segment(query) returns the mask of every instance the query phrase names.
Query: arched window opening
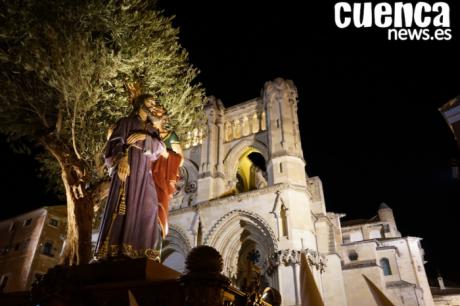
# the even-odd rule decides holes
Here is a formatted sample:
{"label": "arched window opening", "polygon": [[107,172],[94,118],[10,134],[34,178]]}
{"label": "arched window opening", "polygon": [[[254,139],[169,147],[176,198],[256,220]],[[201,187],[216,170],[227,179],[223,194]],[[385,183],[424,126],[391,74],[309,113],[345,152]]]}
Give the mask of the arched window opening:
{"label": "arched window opening", "polygon": [[389,260],[387,258],[384,258],[380,259],[380,265],[382,268],[384,275],[384,276],[391,275],[392,275],[391,266],[390,268]]}
{"label": "arched window opening", "polygon": [[260,127],[259,123],[259,119],[257,113],[254,113],[252,119],[252,133],[254,133],[254,134],[259,132]]}
{"label": "arched window opening", "polygon": [[43,246],[42,250],[42,254],[52,257],[54,257],[53,248],[53,242],[51,241],[47,241]]}
{"label": "arched window opening", "polygon": [[197,237],[197,246],[200,245],[202,245],[202,225],[200,220],[198,224]]}
{"label": "arched window opening", "polygon": [[233,134],[232,125],[229,121],[225,122],[225,141],[231,141],[233,138]]}
{"label": "arched window opening", "polygon": [[250,132],[249,120],[247,116],[245,116],[243,117],[242,128],[242,135],[245,136],[249,135],[251,131]]}
{"label": "arched window opening", "polygon": [[267,127],[266,120],[266,115],[265,110],[263,113],[262,111],[261,118],[261,130],[264,131],[266,130],[266,125]]}
{"label": "arched window opening", "polygon": [[284,237],[288,237],[288,226],[287,213],[287,209],[284,204],[281,207],[280,213],[281,221],[281,229],[282,234]]}
{"label": "arched window opening", "polygon": [[235,119],[233,122],[233,138],[236,139],[240,138],[241,136],[241,130],[240,121],[239,119]]}

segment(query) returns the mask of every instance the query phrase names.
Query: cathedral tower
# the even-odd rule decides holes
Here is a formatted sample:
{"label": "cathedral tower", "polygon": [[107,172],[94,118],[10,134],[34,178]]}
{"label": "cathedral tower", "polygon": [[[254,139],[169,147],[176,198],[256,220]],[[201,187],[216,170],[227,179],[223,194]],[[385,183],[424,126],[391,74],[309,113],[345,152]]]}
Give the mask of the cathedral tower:
{"label": "cathedral tower", "polygon": [[270,81],[265,84],[263,92],[263,101],[266,108],[268,125],[268,146],[270,158],[267,169],[268,171],[269,184],[287,183],[302,186],[306,186],[305,162],[303,157],[298,124],[297,105],[298,99],[297,90],[292,81],[278,78],[273,81]]}

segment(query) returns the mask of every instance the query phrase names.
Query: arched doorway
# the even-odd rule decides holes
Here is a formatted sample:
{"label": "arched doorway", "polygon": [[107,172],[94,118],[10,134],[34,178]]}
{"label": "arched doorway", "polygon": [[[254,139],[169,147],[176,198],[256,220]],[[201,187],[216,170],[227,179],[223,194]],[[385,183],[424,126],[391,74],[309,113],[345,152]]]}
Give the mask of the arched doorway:
{"label": "arched doorway", "polygon": [[234,286],[243,289],[250,287],[256,279],[260,282],[261,289],[270,286],[278,289],[277,271],[273,271],[270,267],[269,259],[274,253],[277,248],[275,235],[268,224],[258,215],[252,212],[240,210],[234,210],[223,217],[218,221],[214,225],[215,230],[211,231],[206,238],[205,244],[212,246],[220,252],[223,258],[224,264],[224,274],[230,278]]}

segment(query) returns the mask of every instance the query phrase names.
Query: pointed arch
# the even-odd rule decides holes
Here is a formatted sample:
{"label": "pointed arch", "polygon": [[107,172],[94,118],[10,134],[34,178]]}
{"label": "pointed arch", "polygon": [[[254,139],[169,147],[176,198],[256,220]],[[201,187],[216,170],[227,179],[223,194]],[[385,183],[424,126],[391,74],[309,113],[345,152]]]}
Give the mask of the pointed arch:
{"label": "pointed arch", "polygon": [[277,287],[277,278],[275,274],[268,275],[267,271],[268,267],[267,259],[277,250],[277,244],[276,237],[271,227],[262,217],[255,213],[242,210],[235,210],[228,213],[216,222],[212,227],[205,239],[205,244],[212,246],[220,252],[223,258],[224,264],[224,272],[231,280],[235,282],[241,279],[241,269],[237,268],[242,266],[241,260],[246,260],[249,253],[253,252],[257,252],[258,256],[257,264],[270,285]]}
{"label": "pointed arch", "polygon": [[384,274],[384,276],[392,275],[392,272],[390,264],[388,258],[381,258],[379,262]]}
{"label": "pointed arch", "polygon": [[239,142],[231,148],[225,157],[223,162],[224,164],[225,177],[229,178],[233,178],[237,171],[240,157],[246,152],[251,149],[255,152],[257,152],[261,154],[265,160],[265,162],[268,162],[268,149],[265,143],[255,140],[246,139]]}

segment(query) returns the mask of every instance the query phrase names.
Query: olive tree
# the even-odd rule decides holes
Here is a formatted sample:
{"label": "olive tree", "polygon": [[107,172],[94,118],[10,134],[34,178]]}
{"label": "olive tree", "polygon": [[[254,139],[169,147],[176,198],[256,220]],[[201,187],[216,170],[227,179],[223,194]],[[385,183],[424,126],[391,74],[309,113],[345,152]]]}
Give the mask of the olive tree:
{"label": "olive tree", "polygon": [[0,131],[13,141],[24,141],[29,144],[40,146],[45,153],[38,156],[42,162],[49,177],[60,177],[64,188],[68,210],[67,242],[65,249],[65,264],[76,264],[87,263],[91,256],[91,237],[93,209],[107,187],[101,154],[106,138],[108,127],[130,111],[128,88],[154,94],[168,111],[171,127],[180,135],[200,124],[204,117],[203,113],[204,93],[200,84],[195,81],[198,71],[188,61],[188,54],[179,44],[178,29],[172,26],[172,17],[168,17],[156,8],[154,2],[142,0],[125,0],[121,1],[87,0],[80,1],[66,0],[30,0],[20,1],[0,0],[0,91]]}

